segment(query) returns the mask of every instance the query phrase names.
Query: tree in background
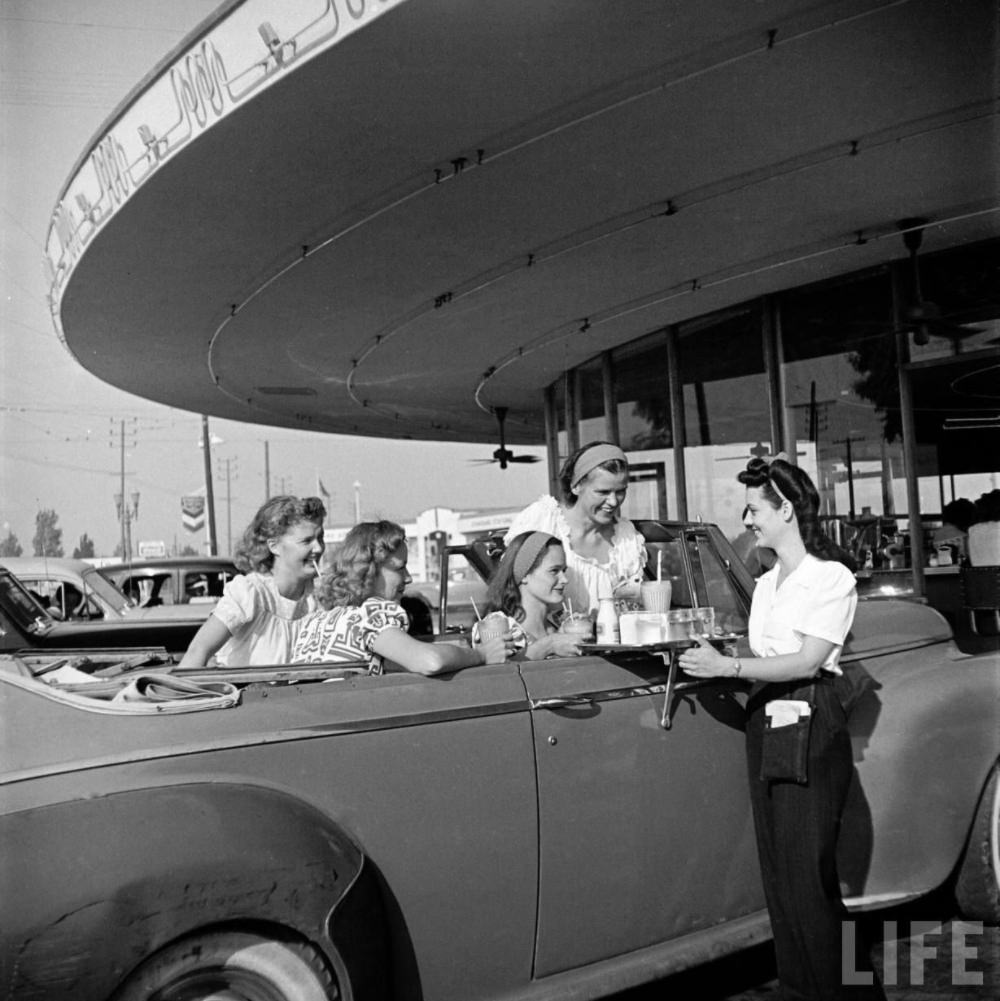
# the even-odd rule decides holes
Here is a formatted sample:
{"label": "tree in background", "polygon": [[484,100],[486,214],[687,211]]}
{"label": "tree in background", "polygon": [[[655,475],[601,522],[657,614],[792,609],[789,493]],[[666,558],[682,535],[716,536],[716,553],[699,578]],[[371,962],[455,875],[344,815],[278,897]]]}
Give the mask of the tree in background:
{"label": "tree in background", "polygon": [[9,530],[7,535],[4,539],[0,540],[0,557],[18,557],[22,555],[23,550],[15,534]]}
{"label": "tree in background", "polygon": [[74,559],[88,559],[95,557],[95,549],[93,540],[89,538],[88,534],[84,533],[79,540],[79,544],[74,550],[72,555]]}
{"label": "tree in background", "polygon": [[62,557],[64,553],[61,542],[62,529],[57,526],[58,516],[53,509],[38,510],[36,517],[36,531],[33,539],[34,555],[48,557]]}
{"label": "tree in background", "polygon": [[183,557],[186,556],[196,556],[200,555],[197,549],[189,545],[185,545],[180,551],[179,555]]}

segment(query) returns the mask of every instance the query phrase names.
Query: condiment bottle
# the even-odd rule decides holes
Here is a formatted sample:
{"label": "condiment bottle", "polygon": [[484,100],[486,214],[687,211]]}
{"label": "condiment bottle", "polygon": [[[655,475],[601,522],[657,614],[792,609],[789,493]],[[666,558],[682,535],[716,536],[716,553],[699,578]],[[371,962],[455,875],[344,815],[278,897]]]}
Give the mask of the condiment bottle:
{"label": "condiment bottle", "polygon": [[619,621],[613,597],[601,597],[599,601],[599,608],[596,621],[596,638],[598,643],[609,644],[620,644]]}

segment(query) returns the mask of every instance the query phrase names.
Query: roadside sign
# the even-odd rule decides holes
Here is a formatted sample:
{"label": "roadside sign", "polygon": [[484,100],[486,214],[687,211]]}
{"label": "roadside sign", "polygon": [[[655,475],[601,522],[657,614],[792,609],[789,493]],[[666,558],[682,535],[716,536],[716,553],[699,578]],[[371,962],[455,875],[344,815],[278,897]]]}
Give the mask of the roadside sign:
{"label": "roadside sign", "polygon": [[159,540],[138,541],[138,556],[143,559],[164,558],[167,554],[165,541]]}
{"label": "roadside sign", "polygon": [[181,498],[182,518],[184,528],[190,532],[196,532],[203,528],[205,523],[205,496],[187,495]]}

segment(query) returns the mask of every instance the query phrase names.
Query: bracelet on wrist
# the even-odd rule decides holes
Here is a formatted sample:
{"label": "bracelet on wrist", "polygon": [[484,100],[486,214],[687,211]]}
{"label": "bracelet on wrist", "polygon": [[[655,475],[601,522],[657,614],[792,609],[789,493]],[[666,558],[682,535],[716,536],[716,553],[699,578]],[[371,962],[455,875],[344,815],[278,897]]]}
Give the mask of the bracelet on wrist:
{"label": "bracelet on wrist", "polygon": [[740,658],[736,656],[735,661],[735,668],[733,676],[735,678],[740,678],[742,670],[742,663]]}

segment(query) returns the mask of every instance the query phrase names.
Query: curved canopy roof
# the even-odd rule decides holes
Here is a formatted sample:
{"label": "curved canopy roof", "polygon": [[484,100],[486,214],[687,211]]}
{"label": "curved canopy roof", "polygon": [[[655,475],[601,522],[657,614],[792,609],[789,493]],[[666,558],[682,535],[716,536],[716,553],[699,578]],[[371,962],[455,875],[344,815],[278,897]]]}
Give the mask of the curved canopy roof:
{"label": "curved canopy roof", "polygon": [[66,344],[81,364],[106,381],[153,400],[225,418],[337,432],[481,441],[496,431],[490,407],[509,407],[508,439],[536,443],[542,436],[540,390],[568,367],[653,329],[766,293],[905,256],[897,221],[926,216],[925,251],[997,234],[997,27],[992,0],[940,2],[680,0],[540,0],[536,2],[427,0],[247,0],[225,4],[132,94],[87,150],[59,199],[49,237],[53,312]]}

